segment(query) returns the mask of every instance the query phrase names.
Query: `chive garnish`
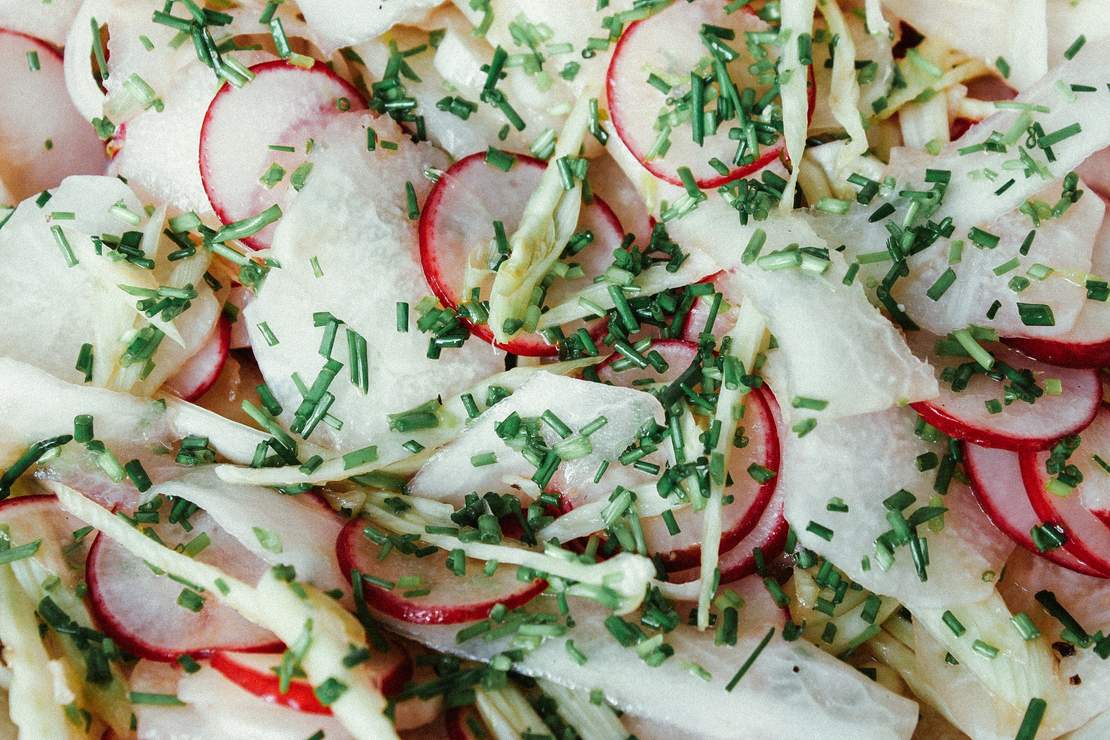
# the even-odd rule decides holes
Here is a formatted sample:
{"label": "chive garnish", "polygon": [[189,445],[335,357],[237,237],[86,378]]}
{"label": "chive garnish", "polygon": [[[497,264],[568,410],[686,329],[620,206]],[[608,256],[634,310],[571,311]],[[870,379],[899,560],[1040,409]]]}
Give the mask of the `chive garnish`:
{"label": "chive garnish", "polygon": [[731,692],[744,676],[751,667],[773,637],[776,628],[771,627],[757,646],[726,685],[725,690]]}

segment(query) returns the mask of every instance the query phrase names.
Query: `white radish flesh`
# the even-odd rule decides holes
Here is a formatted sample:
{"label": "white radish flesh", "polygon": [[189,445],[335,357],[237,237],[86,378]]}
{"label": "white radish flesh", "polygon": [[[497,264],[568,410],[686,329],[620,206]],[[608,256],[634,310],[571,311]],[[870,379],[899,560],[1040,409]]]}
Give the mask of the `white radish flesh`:
{"label": "white radish flesh", "polygon": [[[280,644],[271,633],[247,621],[232,609],[208,597],[200,611],[194,612],[178,604],[177,600],[185,587],[163,575],[157,575],[141,560],[107,537],[99,537],[90,552],[88,564],[88,584],[93,612],[102,629],[126,651],[152,660],[171,661],[184,654],[199,655],[222,649],[254,650],[271,649]],[[220,528],[206,514],[196,513],[190,519],[192,532],[165,522],[154,527],[163,541],[171,546],[188,542],[202,533],[207,533],[211,543],[195,557],[199,561],[217,565],[232,575],[253,582],[266,570],[267,565]]]}
{"label": "white radish flesh", "polygon": [[65,176],[75,174],[102,174],[107,164],[104,147],[93,130],[72,105],[66,91],[61,54],[55,47],[35,37],[0,28],[0,63],[6,71],[0,99],[0,178],[15,198],[21,199],[57,185]]}
{"label": "white radish flesh", "polygon": [[[965,389],[958,392],[942,381],[940,395],[934,400],[912,404],[914,408],[928,422],[950,436],[985,446],[1014,450],[1045,449],[1058,440],[1087,426],[1098,412],[1102,390],[1097,371],[1056,367],[1030,359],[1003,345],[989,344],[985,347],[999,363],[1005,363],[1018,371],[1029,370],[1035,383],[1043,390],[1047,380],[1059,380],[1063,391],[1057,395],[1043,394],[1031,404],[1019,399],[1003,406],[1000,412],[994,413],[985,405],[989,402],[1003,403],[1005,384],[980,373],[973,375]],[[910,338],[911,345],[938,368],[954,367],[975,361],[969,356],[941,356],[935,351],[933,338],[918,332]]]}
{"label": "white radish flesh", "polygon": [[[254,216],[274,203],[285,204],[301,186],[289,183],[297,169],[306,163],[311,141],[342,111],[364,109],[365,105],[356,89],[320,63],[309,69],[292,66],[282,60],[253,65],[254,81],[240,89],[226,84],[212,101],[205,116],[200,135],[200,170],[204,188],[213,209],[225,224]],[[256,249],[268,247],[275,227],[271,226],[243,241]],[[259,181],[275,163],[286,175],[270,188]],[[274,150],[273,146],[292,147],[294,152]],[[250,131],[249,141],[244,138],[244,131]]]}
{"label": "white radish flesh", "polygon": [[195,401],[205,394],[216,382],[224,366],[228,356],[232,324],[222,317],[217,323],[208,339],[192,357],[166,383],[167,388],[186,401]]}

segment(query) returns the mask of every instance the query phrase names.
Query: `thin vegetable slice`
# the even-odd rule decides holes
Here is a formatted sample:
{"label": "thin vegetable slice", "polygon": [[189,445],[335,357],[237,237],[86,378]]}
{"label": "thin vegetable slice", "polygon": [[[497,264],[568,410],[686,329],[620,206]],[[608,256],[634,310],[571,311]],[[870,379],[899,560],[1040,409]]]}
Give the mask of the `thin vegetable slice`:
{"label": "thin vegetable slice", "polygon": [[205,394],[216,382],[228,358],[232,325],[226,318],[221,318],[215,325],[209,338],[198,350],[166,383],[167,388],[186,401],[195,401]]}

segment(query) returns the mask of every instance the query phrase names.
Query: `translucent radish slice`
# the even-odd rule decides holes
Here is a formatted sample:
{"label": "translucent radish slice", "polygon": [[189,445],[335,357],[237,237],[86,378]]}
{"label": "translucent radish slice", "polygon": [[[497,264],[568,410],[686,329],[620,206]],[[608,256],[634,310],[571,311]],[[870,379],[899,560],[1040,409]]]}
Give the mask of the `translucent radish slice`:
{"label": "translucent radish slice", "polygon": [[[683,324],[683,338],[689,341],[698,342],[712,310],[713,296],[698,296],[694,300]],[[712,327],[712,334],[719,339],[735,326],[738,315],[738,307],[723,298]],[[727,278],[727,273],[723,272],[701,281],[713,283],[716,287],[716,292],[721,293],[719,282]]]}
{"label": "translucent radish slice", "polygon": [[[760,517],[754,529],[742,540],[726,552],[721,552],[718,567],[721,583],[729,583],[755,573],[756,569],[756,547],[762,553],[765,561],[769,561],[782,550],[789,527],[783,513],[784,498],[783,489],[777,489]],[[669,580],[676,583],[687,583],[698,579],[700,575],[700,568],[695,567],[668,574]]]}
{"label": "translucent radish slice", "polygon": [[[759,389],[749,395],[744,417],[740,424],[749,442],[742,450],[734,450],[730,459],[729,476],[733,483],[727,487],[723,495],[733,497],[733,502],[723,507],[720,552],[728,551],[746,537],[756,526],[775,490],[776,477],[763,484],[758,483],[746,472],[750,464],[757,463],[776,472],[780,465],[779,436],[768,400],[769,392]],[[649,552],[658,555],[668,570],[680,570],[696,566],[701,554],[700,542],[703,532],[703,513],[685,506],[673,514],[680,531],[672,535],[661,517],[644,518],[641,523]],[[653,384],[666,384],[674,381],[695,360],[698,345],[680,340],[661,340],[650,346],[668,362],[668,369],[662,374],[655,374],[651,367],[641,370],[634,367],[616,372],[612,366],[617,354],[608,359],[599,369],[599,378],[604,382],[644,389],[644,380]]]}
{"label": "translucent radish slice", "polygon": [[[250,67],[256,78],[242,89],[224,85],[212,100],[201,128],[199,162],[204,189],[215,213],[226,224],[253,216],[275,203],[285,205],[300,185],[292,182],[299,168],[306,165],[311,141],[336,116],[347,110],[363,110],[366,104],[357,90],[321,63],[305,70],[277,59]],[[275,225],[271,225],[243,242],[256,249],[269,247]],[[274,184],[269,188],[259,178],[272,178]],[[270,167],[276,164],[284,174],[278,179],[278,170]]]}
{"label": "translucent radish slice", "polygon": [[1048,452],[1025,451],[1020,454],[1021,473],[1029,500],[1041,521],[1058,524],[1066,534],[1064,549],[1096,570],[1101,577],[1110,578],[1110,529],[1093,513],[1087,509],[1081,495],[1074,491],[1066,496],[1059,496],[1048,491],[1046,485],[1049,481],[1045,468]]}
{"label": "translucent radish slice", "polygon": [[1069,462],[1076,465],[1085,478],[1079,486],[1079,495],[1084,506],[1110,527],[1110,468],[1104,467],[1110,464],[1110,406],[1103,404],[1097,417],[1081,434],[1081,443],[1077,450],[1069,457]]}
{"label": "translucent radish slice", "polygon": [[[87,567],[91,608],[98,624],[124,650],[134,655],[158,661],[171,661],[182,655],[206,655],[218,650],[273,651],[281,645],[272,634],[247,621],[234,611],[209,597],[200,611],[194,612],[176,603],[185,586],[167,577],[157,575],[140,559],[106,537],[98,537],[90,550]],[[197,560],[219,566],[233,576],[253,583],[268,566],[220,528],[205,514],[198,512],[190,518],[191,532],[165,522],[152,526],[163,542],[170,546],[187,543],[202,533],[207,533],[211,543],[196,556]]]}
{"label": "translucent radish slice", "polygon": [[647,356],[654,350],[662,357],[666,364],[666,369],[660,372],[650,365],[642,369],[621,360],[623,356],[618,353],[613,354],[597,366],[598,378],[603,382],[617,386],[645,390],[654,385],[667,385],[679,377],[691,364],[697,356],[698,346],[691,341],[663,339],[655,341],[641,353]]}
{"label": "translucent radish slice", "polygon": [[[987,447],[1017,450],[1036,450],[1048,448],[1058,439],[1077,432],[1089,424],[1097,412],[1101,397],[1101,386],[1097,371],[1052,366],[1029,358],[1003,345],[992,344],[987,347],[997,360],[1018,370],[1029,369],[1038,385],[1043,388],[1047,379],[1059,379],[1063,393],[1055,395],[1044,394],[1031,404],[1018,400],[1004,406],[1001,412],[992,414],[985,403],[1003,399],[1003,384],[982,374],[974,374],[965,390],[955,393],[948,384],[942,382],[940,396],[932,401],[913,403],[913,408],[928,422],[950,436]],[[932,339],[927,336],[908,338],[916,352],[941,369],[973,361],[970,357],[942,357],[935,354]]]}
{"label": "translucent radish slice", "polygon": [[193,356],[165,384],[168,389],[186,401],[195,401],[205,394],[216,382],[228,358],[232,325],[226,318],[221,318],[217,322],[211,335]]}
{"label": "translucent radish slice", "polygon": [[[455,624],[487,618],[492,607],[500,603],[511,609],[524,605],[546,590],[546,582],[538,580],[526,583],[518,580],[515,567],[500,566],[491,576],[485,575],[482,561],[467,560],[465,576],[456,576],[447,566],[448,553],[441,550],[425,557],[404,554],[393,548],[386,558],[380,558],[381,548],[362,533],[367,521],[354,518],[344,526],[337,539],[336,550],[341,569],[351,578],[355,569],[363,574],[363,594],[367,605],[397,619],[416,624]],[[411,577],[413,585],[401,585],[397,580],[402,577]],[[392,584],[387,589],[382,583]]]}
{"label": "translucent radish slice", "polygon": [[1031,529],[1041,523],[1029,500],[1022,477],[1019,454],[1011,451],[988,448],[972,444],[965,444],[965,467],[970,478],[972,491],[984,512],[994,525],[1018,545],[1063,567],[1088,575],[1098,575],[1097,571],[1088,566],[1064,549],[1055,549],[1042,552],[1036,547],[1031,535]]}
{"label": "translucent radish slice", "polygon": [[5,71],[0,94],[0,155],[0,178],[17,201],[56,185],[68,174],[103,174],[107,161],[103,146],[93,130],[73,106],[68,95],[64,78],[62,56],[55,47],[34,37],[0,28],[0,64]]}
{"label": "translucent radish slice", "polygon": [[[10,498],[0,502],[0,524],[6,526],[11,543],[18,545],[40,539],[44,540],[37,555],[44,558],[69,588],[75,586],[83,570],[91,538],[86,536],[76,542],[73,534],[85,526],[83,522],[58,507],[55,496],[35,494]],[[69,567],[61,568],[55,558],[62,558]]]}
{"label": "translucent radish slice", "polygon": [[[508,173],[487,162],[484,153],[476,153],[458,161],[442,175],[428,197],[420,219],[420,255],[425,277],[432,291],[445,306],[458,307],[469,296],[462,296],[472,252],[481,252],[495,242],[494,221],[501,221],[509,237],[517,227],[529,197],[538,185],[546,164],[540,160],[518,154]],[[606,203],[596,196],[591,204],[583,206],[577,232],[590,231],[594,240],[571,260],[581,266],[585,276],[577,279],[556,280],[549,290],[545,302],[549,306],[557,305],[574,293],[592,284],[592,279],[610,266],[613,251],[620,246],[624,233],[620,222]],[[522,335],[504,344],[494,343],[489,325],[468,322],[471,333],[507,351],[523,356],[548,356],[556,354],[557,348],[537,334]],[[588,328],[596,340],[604,331],[604,320],[595,320]]]}
{"label": "translucent radish slice", "polygon": [[[633,23],[626,29],[616,47],[607,74],[608,108],[613,125],[620,139],[640,163],[657,177],[675,185],[683,184],[677,170],[683,166],[689,167],[700,189],[713,188],[760,170],[778,158],[783,149],[781,135],[772,143],[760,146],[754,160],[734,163],[739,142],[729,137],[738,122],[735,116],[721,123],[715,133],[705,130],[702,146],[695,142],[689,119],[674,126],[668,137],[670,144],[663,156],[658,156],[660,131],[657,127],[657,119],[676,108],[670,101],[690,94],[691,72],[696,69],[705,77],[715,76],[713,65],[702,63],[711,57],[701,33],[706,24],[735,31],[735,40],[722,42],[740,53],[726,68],[738,90],[754,88],[757,100],[767,92],[768,86],[759,84],[748,71],[753,59],[751,52],[744,48],[746,33],[766,31],[770,26],[749,11],[726,13],[724,3],[676,3],[650,18]],[[651,74],[672,87],[665,93],[648,81]],[[813,108],[814,87],[811,80],[808,90],[811,112]],[[709,101],[703,110],[715,110],[718,104]],[[717,168],[710,164],[711,159],[720,163]]]}
{"label": "translucent radish slice", "polygon": [[[268,702],[311,714],[332,715],[331,710],[319,702],[310,683],[302,679],[293,679],[286,692],[282,693],[277,668],[282,662],[283,653],[250,653],[222,651],[211,655],[210,665],[233,683]],[[413,663],[407,652],[398,644],[390,644],[386,652],[371,650],[369,660],[359,664],[362,670],[367,671],[376,687],[389,697],[398,693],[413,675]]]}
{"label": "translucent radish slice", "polygon": [[[1088,300],[1084,304],[1072,329],[1062,335],[1051,338],[1018,338],[1005,340],[1008,344],[1025,353],[1042,361],[1066,367],[1097,368],[1110,366],[1110,301]],[[1104,280],[1110,279],[1110,219],[1104,221],[1096,240],[1092,257],[1091,273]],[[1105,168],[1104,176],[1110,187],[1110,150],[1106,150],[1102,161]]]}

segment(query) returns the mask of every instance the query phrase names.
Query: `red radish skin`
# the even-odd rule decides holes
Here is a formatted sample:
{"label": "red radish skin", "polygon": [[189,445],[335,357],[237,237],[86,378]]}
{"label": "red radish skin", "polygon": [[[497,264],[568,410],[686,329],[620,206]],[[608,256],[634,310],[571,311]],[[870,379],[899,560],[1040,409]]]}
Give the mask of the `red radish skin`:
{"label": "red radish skin", "polygon": [[452,740],[482,740],[486,735],[478,735],[471,729],[470,724],[475,722],[484,732],[488,733],[477,710],[472,706],[450,708],[446,715],[446,723],[447,739]]}
{"label": "red radish skin", "polygon": [[[159,662],[171,662],[183,655],[204,657],[220,650],[251,652],[279,652],[283,646],[272,634],[248,622],[229,608],[208,597],[200,612],[194,613],[178,605],[176,600],[183,587],[164,576],[157,576],[140,560],[106,537],[101,536],[92,544],[87,561],[87,575],[90,609],[99,627],[127,653]],[[213,542],[197,556],[198,560],[216,563],[234,576],[253,582],[266,568],[265,564],[199,511],[192,517],[193,533],[178,536],[165,525],[154,525],[163,540],[171,545],[186,541],[203,531],[207,533]]]}
{"label": "red radish skin", "polygon": [[[659,48],[672,48],[677,36],[683,39],[687,34],[695,38],[703,22],[736,29],[738,39],[745,32],[767,26],[748,8],[739,13],[725,14],[723,5],[678,3],[646,19],[631,23],[618,40],[605,78],[607,106],[615,131],[638,162],[657,178],[676,186],[684,185],[678,174],[679,165],[689,166],[700,189],[711,189],[756,173],[780,157],[785,149],[782,137],[773,145],[760,148],[760,156],[752,163],[732,168],[727,174],[722,175],[706,163],[715,155],[722,161],[730,161],[737,145],[728,139],[728,147],[693,148],[700,156],[696,162],[693,156],[675,157],[674,146],[682,137],[691,137],[686,123],[672,134],[670,156],[648,160],[646,155],[655,138],[655,132],[638,137],[632,133],[632,129],[654,119],[665,100],[660,91],[649,85],[642,57],[660,58]],[[816,91],[812,67],[810,68],[807,89],[809,117],[814,113]],[[691,68],[706,52],[698,39],[696,55],[686,67]],[[721,132],[727,133],[730,122],[721,125]],[[656,105],[649,113],[643,108]],[[707,145],[713,138],[706,134]]]}
{"label": "red radish skin", "polygon": [[[512,168],[507,173],[485,162],[485,152],[466,156],[454,164],[442,175],[429,195],[421,214],[419,226],[420,258],[425,277],[432,292],[445,307],[456,308],[463,302],[460,297],[464,269],[470,249],[493,240],[493,220],[503,221],[507,237],[511,238],[529,195],[535,189],[547,164],[528,155],[516,154]],[[601,198],[595,196],[591,204],[583,206],[578,230],[591,229],[595,239],[579,256],[587,277],[573,282],[588,281],[611,263],[612,251],[620,246],[624,231],[618,218]],[[472,334],[504,351],[523,356],[555,356],[558,348],[546,342],[539,334],[519,335],[504,343],[495,341],[488,324],[476,324],[460,316]],[[600,319],[590,323],[588,330],[596,342],[605,334],[606,322]],[[556,305],[554,293],[568,283],[557,282],[547,300],[548,305]]]}
{"label": "red radish skin", "polygon": [[[466,576],[456,577],[445,565],[448,554],[444,550],[423,558],[403,555],[395,550],[384,560],[378,560],[379,548],[362,534],[367,520],[353,518],[342,529],[337,539],[336,550],[340,568],[351,578],[356,569],[363,574],[377,577],[392,582],[402,575],[421,576],[421,585],[410,589],[396,585],[391,591],[364,580],[363,595],[367,605],[391,617],[413,624],[458,624],[487,618],[490,611],[498,602],[511,609],[522,606],[541,594],[548,587],[545,581],[519,582],[514,566],[500,566],[493,576],[484,576],[480,562],[468,561]],[[429,595],[405,597],[405,591],[431,588]]]}
{"label": "red radish skin", "polygon": [[[734,482],[723,492],[734,497],[734,502],[723,508],[720,552],[726,552],[738,544],[756,527],[776,488],[776,478],[760,485],[745,472],[750,462],[756,462],[773,471],[780,468],[779,434],[768,398],[769,390],[757,389],[750,394],[745,417],[742,423],[750,440],[748,448],[733,451],[729,472]],[[680,532],[672,537],[660,517],[641,520],[645,538],[652,553],[659,556],[668,571],[677,571],[697,566],[701,555],[702,514],[688,506],[674,513]],[[599,378],[603,381],[626,387],[637,387],[632,382],[646,377],[663,384],[671,382],[680,375],[696,357],[698,345],[682,340],[662,340],[653,343],[651,348],[659,352],[668,363],[668,370],[661,376],[654,375],[650,368],[643,370],[633,368],[619,372],[612,371],[612,363],[617,356],[612,356],[599,366]]]}
{"label": "red radish skin", "polygon": [[[721,552],[718,564],[720,583],[729,583],[743,578],[756,572],[756,558],[754,552],[756,548],[760,549],[766,562],[770,562],[783,548],[789,527],[783,513],[784,497],[778,487],[753,530],[742,540],[727,551]],[[696,580],[700,577],[700,568],[695,567],[685,570],[669,573],[669,580],[676,583],[685,583]]]}
{"label": "red radish skin", "polygon": [[193,356],[166,383],[167,388],[186,401],[195,401],[205,394],[216,382],[226,362],[230,348],[231,324],[226,318],[221,317],[213,328],[213,332]]}
{"label": "red radish skin", "polygon": [[981,508],[994,525],[1018,545],[1062,567],[1090,576],[1100,576],[1099,572],[1082,562],[1066,550],[1058,549],[1040,552],[1033,541],[1030,530],[1041,523],[1028,497],[1022,475],[1019,453],[1006,450],[993,449],[965,443],[964,447],[965,467],[970,479],[971,488]]}
{"label": "red radish skin", "polygon": [[[225,83],[212,99],[203,121],[200,134],[199,167],[204,190],[216,215],[225,225],[252,216],[274,203],[284,205],[295,194],[289,184],[293,171],[305,161],[305,143],[345,110],[363,110],[367,106],[358,90],[323,64],[317,63],[310,69],[295,67],[282,60],[272,60],[249,67],[256,77],[249,85],[239,89]],[[269,190],[258,181],[272,162],[285,168],[286,176]],[[255,250],[268,248],[275,226],[271,226],[241,241]],[[268,95],[271,101],[288,101],[269,111],[258,111],[258,95]],[[268,149],[272,145],[294,146],[297,151],[292,153]],[[347,105],[341,109],[339,99],[346,99]],[[249,129],[250,137],[243,135]]]}
{"label": "red radish skin", "polygon": [[[1072,328],[1064,335],[1051,338],[1015,338],[1003,340],[1009,345],[1039,360],[1061,366],[1081,368],[1101,368],[1110,366],[1110,303],[1086,300]],[[1105,279],[1110,278],[1110,220],[1105,220],[1095,242],[1090,273]],[[1110,149],[1089,158],[1088,163],[1101,156],[1105,180],[1110,183]]]}
{"label": "red radish skin", "polygon": [[[693,342],[699,342],[711,309],[712,296],[698,296],[694,301],[684,321],[682,339]],[[738,315],[738,307],[722,297],[722,303],[713,326],[712,333],[715,338],[720,339],[735,326]],[[720,288],[720,281],[726,280],[729,273],[722,271],[699,281],[703,283],[713,283],[718,294],[723,292]]]}
{"label": "red radish skin", "polygon": [[[301,679],[292,679],[286,693],[281,693],[279,676],[271,668],[280,665],[283,653],[242,653],[221,651],[213,654],[210,659],[210,665],[232,682],[254,695],[276,704],[309,714],[331,715],[333,711],[319,702],[310,683]],[[369,672],[376,687],[386,696],[392,696],[400,692],[413,675],[413,662],[405,650],[399,645],[391,643],[388,651],[383,653],[372,650],[370,659],[360,665],[360,669]]]}
{"label": "red radish skin", "polygon": [[[974,375],[966,390],[956,393],[942,383],[940,397],[931,401],[912,403],[912,408],[927,422],[950,436],[982,446],[1020,451],[1046,449],[1060,439],[1083,429],[1095,418],[1101,401],[1101,385],[1097,371],[1053,366],[1026,357],[1002,345],[990,345],[989,349],[996,358],[1018,369],[1029,369],[1042,387],[1045,379],[1054,378],[1061,380],[1063,391],[1059,396],[1042,395],[1032,405],[1019,400],[1003,408],[1001,413],[991,414],[985,405],[985,399],[1002,397],[1002,384],[982,375]],[[926,352],[927,358],[940,366],[967,361],[971,358],[937,358]]]}
{"label": "red radish skin", "polygon": [[1077,492],[1065,497],[1057,496],[1044,489],[1048,478],[1043,465],[1049,453],[1023,452],[1020,456],[1021,473],[1029,500],[1041,521],[1055,523],[1063,528],[1067,535],[1063,548],[1096,570],[1099,577],[1110,578],[1110,529],[1097,517],[1084,507]]}
{"label": "red radish skin", "polygon": [[[0,58],[6,69],[1,96],[5,103],[0,109],[0,178],[17,201],[57,185],[68,175],[102,175],[108,161],[102,144],[91,127],[72,104],[65,85],[62,55],[56,47],[32,35],[0,28]],[[38,69],[31,69],[27,54],[32,52],[37,55]]]}
{"label": "red radish skin", "polygon": [[1101,342],[1087,343],[1071,343],[1038,338],[1015,338],[1004,340],[1007,344],[1028,355],[1043,362],[1069,368],[1098,368],[1110,366],[1110,337]]}

